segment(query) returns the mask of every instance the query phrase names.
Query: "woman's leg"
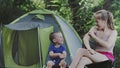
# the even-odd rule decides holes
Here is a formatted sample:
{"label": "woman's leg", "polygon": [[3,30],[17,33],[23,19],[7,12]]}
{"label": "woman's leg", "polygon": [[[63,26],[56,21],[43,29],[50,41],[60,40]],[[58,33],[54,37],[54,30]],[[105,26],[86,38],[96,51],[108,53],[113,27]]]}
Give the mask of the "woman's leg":
{"label": "woman's leg", "polygon": [[84,68],[85,66],[85,65],[93,63],[90,59],[86,57],[82,57],[79,63],[78,64],[77,68]]}
{"label": "woman's leg", "polygon": [[79,48],[76,53],[74,58],[73,58],[72,62],[69,67],[72,68],[76,68],[76,67],[80,61],[81,58],[84,54],[86,50],[87,49],[81,48]]}
{"label": "woman's leg", "polygon": [[[108,58],[104,55],[101,54],[97,52],[96,53],[92,55],[88,53],[89,54],[85,53],[84,57],[80,58],[82,59],[80,60],[78,65],[77,68],[84,68],[86,66],[84,65],[92,64],[94,62],[100,62],[108,60]],[[86,50],[86,52],[87,52],[87,51]]]}
{"label": "woman's leg", "polygon": [[109,60],[106,56],[100,53],[96,52],[96,53],[92,55],[90,54],[86,54],[85,56],[89,58],[94,62],[100,62],[104,61]]}
{"label": "woman's leg", "polygon": [[[81,57],[87,57],[88,59],[87,60],[89,59],[90,60],[94,62],[101,62],[109,59],[106,57],[106,56],[95,51],[95,54],[91,54],[88,50],[83,48],[79,48],[77,51],[75,56],[70,66],[70,68],[76,68],[78,65],[78,63],[82,62],[81,59]],[[90,64],[91,62],[88,63],[87,61],[85,64],[84,62],[84,65]]]}

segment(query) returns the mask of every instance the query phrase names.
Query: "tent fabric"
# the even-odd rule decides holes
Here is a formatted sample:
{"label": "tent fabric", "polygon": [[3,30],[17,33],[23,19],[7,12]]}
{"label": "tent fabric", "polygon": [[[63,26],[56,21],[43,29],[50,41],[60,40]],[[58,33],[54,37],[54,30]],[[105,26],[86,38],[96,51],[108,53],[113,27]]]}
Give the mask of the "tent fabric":
{"label": "tent fabric", "polygon": [[[1,35],[2,37],[1,32],[0,30],[0,67],[4,67],[4,63],[3,52],[2,39]],[[1,27],[0,25],[0,29],[1,31]]]}
{"label": "tent fabric", "polygon": [[[10,65],[9,62],[14,63],[14,61],[12,59],[12,53],[11,55],[12,51],[12,48],[13,38],[12,38],[14,34],[13,35],[9,34],[13,32],[12,30],[8,30],[7,28],[3,28],[4,31],[2,31],[3,34],[2,37],[3,42],[2,40],[3,44],[3,48],[4,56],[5,60],[4,58],[5,66],[7,64],[8,67],[11,67],[11,63]],[[4,42],[4,40],[5,40],[5,41]]]}
{"label": "tent fabric", "polygon": [[31,19],[36,15],[34,14],[32,15],[25,15],[24,17],[17,21],[17,23],[5,25],[5,27],[6,27],[13,30],[27,30],[39,27],[39,28],[43,28],[48,27],[53,25],[55,27],[54,31],[58,31],[59,29],[58,23],[57,25],[55,18],[54,20],[53,15],[49,15],[48,13],[48,15],[46,14],[44,15],[45,19],[46,20],[35,19]]}
{"label": "tent fabric", "polygon": [[33,29],[39,27],[40,28],[44,28],[50,26],[52,26],[48,23],[43,22],[45,21],[38,19],[36,19],[32,18],[36,15],[28,15],[26,16],[20,20],[16,23],[14,24],[12,24],[4,25],[10,29],[15,30],[26,30]]}
{"label": "tent fabric", "polygon": [[53,26],[49,26],[51,27],[43,28],[38,29],[39,34],[38,32],[40,41],[41,47],[40,45],[41,49],[42,57],[41,58],[43,62],[42,63],[43,66],[46,62],[46,60],[48,53],[48,49],[50,44],[49,35],[52,31],[53,33]]}
{"label": "tent fabric", "polygon": [[[50,33],[50,32],[55,31],[61,31],[63,34],[65,39],[65,43],[67,50],[67,59],[66,59],[69,64],[71,63],[71,59],[74,57],[75,51],[78,49],[76,48],[82,47],[81,41],[80,38],[74,29],[70,24],[65,22],[60,16],[46,10],[36,10],[25,14],[19,18],[15,20],[9,24],[4,26],[2,30],[2,41],[4,60],[5,67],[12,68],[42,68],[42,67],[46,62],[47,52],[50,42],[48,37]],[[44,19],[41,19],[35,18],[33,17],[39,14],[44,16]],[[15,50],[13,49],[18,48]]]}
{"label": "tent fabric", "polygon": [[82,43],[81,45],[82,42],[79,37],[77,37],[75,32],[74,29],[70,28],[70,26],[66,23],[64,22],[66,21],[64,21],[57,16],[54,17],[58,20],[58,24],[59,24],[61,29],[64,34],[65,39],[67,43],[69,51],[70,51],[71,56],[72,60],[75,54],[77,49],[82,47]]}
{"label": "tent fabric", "polygon": [[[35,10],[27,13],[22,16],[11,23],[7,25],[4,25],[10,29],[15,30],[27,30],[39,27],[40,28],[44,28],[50,26],[52,26],[48,23],[47,23],[44,21],[39,19],[37,19],[36,20],[35,15],[39,14],[37,15],[43,14],[41,15],[45,14],[44,15],[48,14],[46,15],[51,15],[54,13],[52,11],[46,10],[41,8],[40,10]],[[50,21],[51,20],[46,20],[46,21]],[[16,22],[17,20],[17,24]]]}
{"label": "tent fabric", "polygon": [[19,37],[18,40],[18,61],[19,59],[18,63],[21,65],[29,65],[34,64],[38,62],[39,62],[39,55],[38,40],[38,34],[37,29],[30,29],[32,30],[22,31],[18,31],[19,36],[17,37]]}
{"label": "tent fabric", "polygon": [[4,56],[4,61],[5,67],[10,68],[14,68],[12,67],[17,68],[38,68],[41,66],[39,64],[41,63],[37,63],[33,65],[29,66],[22,66],[21,64],[21,66],[14,62],[12,54],[12,47],[14,40],[13,42],[14,35],[14,31],[12,30],[6,29],[8,28],[3,28],[2,34],[3,32],[2,38],[3,42],[2,40],[3,44],[3,48]]}

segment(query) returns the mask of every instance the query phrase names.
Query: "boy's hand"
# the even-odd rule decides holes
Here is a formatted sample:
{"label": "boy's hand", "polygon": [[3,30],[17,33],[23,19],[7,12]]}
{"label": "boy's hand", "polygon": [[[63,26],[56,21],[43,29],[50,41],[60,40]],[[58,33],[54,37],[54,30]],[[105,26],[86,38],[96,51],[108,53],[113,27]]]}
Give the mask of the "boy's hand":
{"label": "boy's hand", "polygon": [[58,56],[62,59],[66,58],[66,54],[67,56],[66,51],[62,51],[64,52],[60,54],[62,55]]}
{"label": "boy's hand", "polygon": [[65,57],[62,53],[59,57],[62,59],[65,58]]}
{"label": "boy's hand", "polygon": [[64,58],[64,55],[60,53],[57,53],[60,58]]}
{"label": "boy's hand", "polygon": [[60,53],[56,53],[61,59],[64,58],[64,55]]}
{"label": "boy's hand", "polygon": [[61,55],[61,53],[55,53],[60,57]]}

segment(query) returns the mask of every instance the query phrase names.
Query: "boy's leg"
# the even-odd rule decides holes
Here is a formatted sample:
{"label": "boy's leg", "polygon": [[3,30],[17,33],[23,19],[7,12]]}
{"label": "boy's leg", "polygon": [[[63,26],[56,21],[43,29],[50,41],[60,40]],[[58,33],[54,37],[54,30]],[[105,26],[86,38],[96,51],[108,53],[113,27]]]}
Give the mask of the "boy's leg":
{"label": "boy's leg", "polygon": [[52,61],[48,61],[47,63],[47,67],[45,68],[52,68],[53,64],[54,65],[56,64]]}
{"label": "boy's leg", "polygon": [[64,59],[62,60],[61,60],[59,64],[61,68],[66,68],[67,63],[66,63]]}

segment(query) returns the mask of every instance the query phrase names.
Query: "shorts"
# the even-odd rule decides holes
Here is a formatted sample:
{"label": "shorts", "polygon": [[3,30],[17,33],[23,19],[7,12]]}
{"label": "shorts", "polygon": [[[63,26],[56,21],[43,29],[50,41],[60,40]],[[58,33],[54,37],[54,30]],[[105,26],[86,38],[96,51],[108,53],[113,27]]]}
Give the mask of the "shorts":
{"label": "shorts", "polygon": [[111,60],[113,63],[115,59],[113,54],[110,52],[103,52],[97,51],[100,53],[104,55],[110,60]]}
{"label": "shorts", "polygon": [[51,60],[56,64],[54,65],[59,65],[60,61],[62,60],[58,59],[56,60]]}
{"label": "shorts", "polygon": [[59,65],[59,64],[62,59],[58,58],[59,57],[55,58],[51,58],[49,57],[48,56],[47,61],[52,61],[56,64],[54,65]]}

